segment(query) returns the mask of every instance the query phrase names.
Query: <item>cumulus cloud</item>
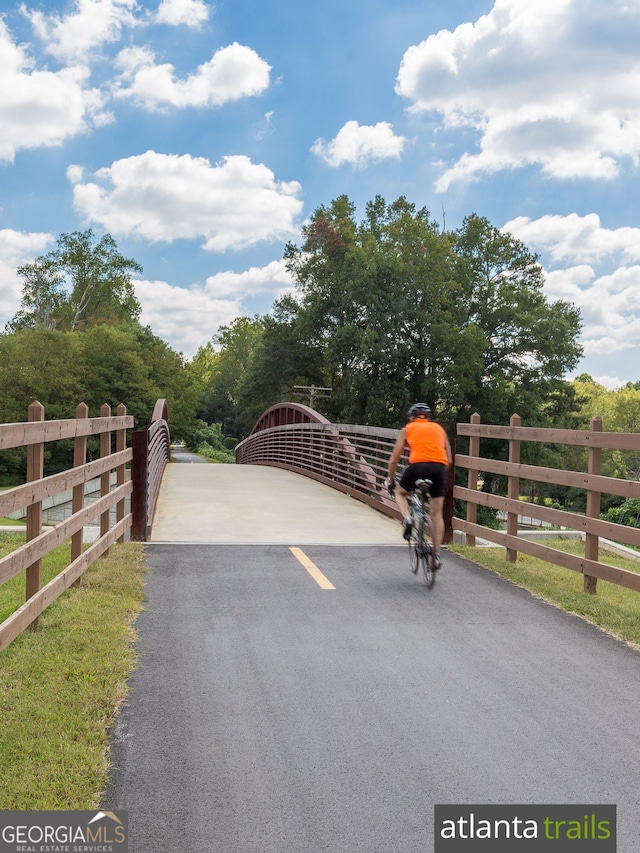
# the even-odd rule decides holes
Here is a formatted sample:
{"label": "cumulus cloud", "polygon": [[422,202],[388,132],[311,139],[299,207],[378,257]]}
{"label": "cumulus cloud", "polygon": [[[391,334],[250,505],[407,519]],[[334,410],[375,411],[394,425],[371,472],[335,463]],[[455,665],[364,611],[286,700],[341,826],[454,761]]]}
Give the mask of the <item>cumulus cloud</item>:
{"label": "cumulus cloud", "polygon": [[185,358],[192,358],[199,347],[205,345],[221,325],[229,324],[242,313],[241,298],[215,298],[204,288],[196,286],[185,288],[173,286],[164,281],[139,280],[135,282],[136,293],[141,305],[141,322],[151,327],[156,335],[169,343],[173,349],[184,354]]}
{"label": "cumulus cloud", "polygon": [[242,272],[224,271],[209,277],[204,286],[199,285],[186,288],[173,286],[163,281],[140,280],[135,282],[136,292],[142,306],[141,321],[153,328],[155,334],[168,342],[172,348],[183,353],[188,358],[193,357],[199,347],[209,342],[220,325],[228,325],[237,317],[244,314],[244,300],[259,294],[270,294],[274,300],[294,287],[283,260],[269,262],[265,267],[254,267]]}
{"label": "cumulus cloud", "polygon": [[610,355],[622,351],[636,351],[632,358],[636,364],[640,355],[640,267],[640,250],[638,245],[640,229],[626,227],[615,229],[603,228],[597,215],[580,216],[572,214],[568,216],[544,216],[537,220],[519,217],[507,223],[503,229],[521,240],[530,248],[539,253],[544,264],[548,267],[545,278],[545,293],[552,300],[563,299],[571,302],[580,308],[583,321],[581,340],[586,354]]}
{"label": "cumulus cloud", "polygon": [[31,261],[50,247],[54,242],[53,235],[46,233],[29,233],[21,232],[10,229],[0,229],[0,327],[10,320],[18,310],[22,294],[22,283],[16,273],[17,268],[23,264]]}
{"label": "cumulus cloud", "polygon": [[607,257],[620,255],[624,262],[640,261],[640,227],[623,227],[611,230],[602,227],[599,215],[594,213],[583,216],[574,213],[567,216],[547,215],[535,220],[522,216],[509,221],[503,229],[515,235],[527,245],[534,244],[540,248],[549,252],[552,260],[557,262],[581,260],[586,263],[595,263]]}
{"label": "cumulus cloud", "polygon": [[184,25],[193,28],[198,28],[209,18],[209,7],[201,0],[162,0],[158,8],[155,19],[158,23],[162,23],[174,26]]}
{"label": "cumulus cloud", "polygon": [[[75,206],[87,219],[101,224],[114,235],[136,235],[152,242],[171,242],[175,240],[204,238],[204,249],[217,252],[248,247],[262,241],[285,239],[298,233],[295,221],[303,206],[297,197],[301,186],[296,182],[278,182],[271,170],[240,155],[226,157],[216,165],[201,157],[169,155],[148,151],[141,155],[120,160],[94,174],[96,181],[76,183],[73,190]],[[75,168],[67,174],[77,179],[81,173]]]}
{"label": "cumulus cloud", "polygon": [[[640,30],[640,6],[619,0],[604,4],[596,0],[496,0],[490,12],[473,23],[466,23],[451,31],[443,30],[405,51],[396,82],[396,92],[412,102],[410,110],[439,112],[446,128],[471,128],[477,135],[479,152],[465,152],[442,175],[436,186],[442,192],[453,182],[504,169],[538,164],[552,178],[608,179],[617,175],[623,161],[640,161],[640,60],[636,49]],[[612,43],[619,45],[615,54],[609,49]]]}
{"label": "cumulus cloud", "polygon": [[47,51],[62,61],[83,59],[102,45],[115,42],[120,39],[123,28],[137,25],[135,14],[138,7],[137,0],[76,0],[74,11],[62,17],[56,13],[46,14],[40,11],[27,9],[25,5],[21,7],[24,15],[29,19],[36,33],[43,42]]}
{"label": "cumulus cloud", "polygon": [[119,98],[130,98],[148,109],[164,106],[191,107],[204,107],[217,106],[242,98],[261,94],[269,85],[270,66],[252,49],[237,43],[216,50],[211,60],[198,67],[196,71],[185,79],[176,79],[173,66],[169,63],[156,65],[154,53],[148,49],[136,47],[124,49],[119,55],[118,64],[123,70],[122,79],[114,95]]}
{"label": "cumulus cloud", "polygon": [[24,47],[15,45],[4,23],[0,17],[0,127],[0,161],[12,162],[16,152],[21,149],[56,146],[86,130],[91,116],[99,113],[102,101],[97,91],[86,88],[88,73],[83,67],[65,68],[56,72],[36,70]]}
{"label": "cumulus cloud", "polygon": [[320,157],[330,166],[336,168],[345,164],[350,164],[360,168],[367,166],[374,162],[389,158],[398,158],[402,152],[405,142],[404,137],[394,135],[392,125],[387,122],[380,122],[373,126],[366,125],[360,126],[357,121],[348,121],[340,130],[335,138],[328,143],[319,138],[314,144],[311,151]]}
{"label": "cumulus cloud", "polygon": [[206,292],[212,296],[219,298],[233,296],[239,296],[244,297],[267,293],[272,295],[275,299],[294,288],[294,280],[287,270],[284,260],[270,262],[266,267],[253,267],[240,273],[229,271],[220,272],[208,278],[206,284]]}

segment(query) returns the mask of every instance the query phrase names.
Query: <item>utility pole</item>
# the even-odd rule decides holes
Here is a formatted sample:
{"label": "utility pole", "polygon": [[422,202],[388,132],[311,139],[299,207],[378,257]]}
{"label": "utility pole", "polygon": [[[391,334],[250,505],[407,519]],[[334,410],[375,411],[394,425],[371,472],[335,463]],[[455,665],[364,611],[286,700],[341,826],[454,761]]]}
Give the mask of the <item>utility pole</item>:
{"label": "utility pole", "polygon": [[[297,385],[293,388],[302,390],[306,393],[300,396],[306,396],[308,393],[309,399],[309,404],[310,408],[314,408],[314,403],[318,392],[331,392],[333,388],[315,386],[313,385],[305,386]],[[320,397],[325,397],[329,395],[326,393],[320,393]]]}

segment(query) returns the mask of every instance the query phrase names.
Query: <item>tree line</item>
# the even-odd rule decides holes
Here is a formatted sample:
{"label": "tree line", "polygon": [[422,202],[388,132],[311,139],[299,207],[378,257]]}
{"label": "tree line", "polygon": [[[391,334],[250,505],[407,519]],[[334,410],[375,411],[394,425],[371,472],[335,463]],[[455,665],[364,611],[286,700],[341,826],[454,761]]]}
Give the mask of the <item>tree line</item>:
{"label": "tree line", "polygon": [[[378,196],[367,205],[363,221],[357,221],[353,202],[344,196],[317,208],[304,228],[300,245],[288,244],[283,255],[296,286],[290,294],[276,301],[266,316],[240,317],[219,329],[189,362],[139,322],[140,309],[131,275],[142,270],[133,259],[123,258],[110,234],[98,240],[91,230],[60,236],[55,250],[18,269],[24,288],[20,309],[0,337],[0,415],[4,421],[23,420],[29,402],[40,399],[49,417],[67,417],[81,399],[91,407],[124,402],[140,426],[148,421],[156,398],[168,399],[173,437],[224,460],[236,442],[248,434],[261,413],[276,402],[303,399],[297,385],[332,389],[314,403],[331,421],[400,427],[412,402],[425,400],[453,436],[457,421],[467,421],[476,410],[486,423],[507,423],[515,411],[528,426],[584,427],[596,408],[606,413],[604,429],[628,428],[620,412],[631,410],[640,396],[640,384],[609,393],[587,377],[571,382],[565,379],[581,359],[579,309],[566,301],[549,302],[543,291],[544,275],[538,259],[524,244],[474,213],[455,232],[442,229],[425,208],[419,209],[402,196],[390,204]],[[610,460],[615,470],[633,477],[633,460]]]}

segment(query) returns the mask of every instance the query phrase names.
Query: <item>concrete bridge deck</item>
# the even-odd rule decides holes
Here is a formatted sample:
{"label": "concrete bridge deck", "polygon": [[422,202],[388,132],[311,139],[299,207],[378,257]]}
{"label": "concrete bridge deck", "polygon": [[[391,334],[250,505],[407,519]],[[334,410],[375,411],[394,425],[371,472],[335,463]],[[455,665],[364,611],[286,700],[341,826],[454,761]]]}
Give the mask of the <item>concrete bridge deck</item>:
{"label": "concrete bridge deck", "polygon": [[[286,470],[264,466],[221,464],[172,464],[165,469],[150,540],[154,543],[269,544],[300,545],[313,544],[360,545],[403,545],[399,523],[357,500],[304,476]],[[184,453],[179,453],[177,458],[184,458]]]}

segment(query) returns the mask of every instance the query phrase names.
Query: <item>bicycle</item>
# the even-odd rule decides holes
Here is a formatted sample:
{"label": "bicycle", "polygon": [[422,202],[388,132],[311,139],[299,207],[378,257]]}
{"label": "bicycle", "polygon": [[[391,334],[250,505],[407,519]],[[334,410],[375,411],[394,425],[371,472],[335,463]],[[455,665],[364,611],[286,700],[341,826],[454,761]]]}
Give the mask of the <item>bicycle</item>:
{"label": "bicycle", "polygon": [[[430,536],[430,525],[429,502],[432,481],[427,479],[420,479],[415,482],[415,487],[411,494],[409,503],[412,521],[411,535],[408,541],[410,553],[410,565],[413,573],[417,574],[421,564],[426,585],[428,589],[432,588],[435,582],[435,573],[432,563],[433,548]],[[438,557],[436,563],[440,562]]]}

